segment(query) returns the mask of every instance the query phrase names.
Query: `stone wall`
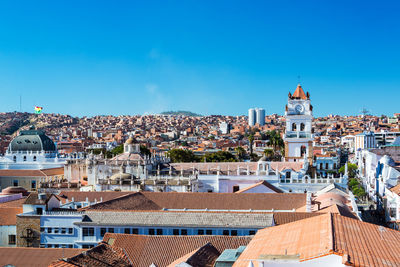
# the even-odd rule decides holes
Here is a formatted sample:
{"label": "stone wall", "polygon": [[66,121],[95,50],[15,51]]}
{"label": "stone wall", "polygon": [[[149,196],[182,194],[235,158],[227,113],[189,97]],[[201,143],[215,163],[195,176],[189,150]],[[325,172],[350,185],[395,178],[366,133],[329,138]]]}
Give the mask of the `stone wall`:
{"label": "stone wall", "polygon": [[17,230],[16,232],[17,236],[17,247],[39,247],[40,245],[40,216],[36,216],[35,215],[31,216],[17,216],[17,222],[16,226]]}

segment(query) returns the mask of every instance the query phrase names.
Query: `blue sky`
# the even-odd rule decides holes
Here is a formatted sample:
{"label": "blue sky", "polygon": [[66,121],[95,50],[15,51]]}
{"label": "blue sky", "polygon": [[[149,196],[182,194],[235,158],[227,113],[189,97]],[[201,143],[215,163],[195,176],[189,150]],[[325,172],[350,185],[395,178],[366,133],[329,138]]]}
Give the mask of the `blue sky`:
{"label": "blue sky", "polygon": [[32,112],[35,105],[44,106],[44,112],[70,114],[76,116],[103,114],[133,114],[156,113],[168,110],[188,110],[207,115],[212,114],[237,115],[246,114],[249,107],[264,107],[267,114],[276,113],[283,114],[288,92],[296,88],[299,76],[304,89],[310,92],[315,116],[334,114],[346,115],[357,114],[364,106],[376,115],[399,113],[400,81],[400,5],[395,1],[266,1],[98,1],[12,1],[0,1],[0,112],[19,110],[19,96],[22,95],[22,110]]}

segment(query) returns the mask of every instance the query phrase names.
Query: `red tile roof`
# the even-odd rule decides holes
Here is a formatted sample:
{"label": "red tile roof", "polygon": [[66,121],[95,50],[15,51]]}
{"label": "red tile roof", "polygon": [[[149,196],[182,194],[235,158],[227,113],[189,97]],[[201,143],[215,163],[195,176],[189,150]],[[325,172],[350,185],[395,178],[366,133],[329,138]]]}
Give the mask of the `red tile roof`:
{"label": "red tile roof", "polygon": [[12,208],[0,208],[0,226],[12,225],[16,225],[16,215],[19,214],[23,212],[23,208],[21,207],[16,207]]}
{"label": "red tile roof", "polygon": [[336,214],[327,213],[323,215],[310,218],[274,227],[259,230],[247,247],[233,266],[236,267],[242,266],[247,267],[250,260],[256,260],[262,255],[299,255],[300,262],[332,254],[343,256],[344,265],[359,266],[399,266],[400,260],[400,249],[399,245],[400,236],[400,232],[395,230],[372,224],[367,223]]}
{"label": "red tile roof", "polygon": [[0,170],[0,177],[43,177],[50,176],[63,175],[64,173],[64,168],[59,168],[46,169],[38,170],[33,170],[13,169],[4,169]]}
{"label": "red tile roof", "polygon": [[21,267],[41,267],[48,266],[52,262],[60,258],[65,257],[69,257],[81,252],[85,250],[80,249],[58,248],[24,248],[16,247],[12,248],[0,247],[0,266],[11,265]]}
{"label": "red tile roof", "polygon": [[215,262],[220,255],[221,254],[211,243],[207,243],[207,244],[187,254],[168,265],[168,267],[174,267],[180,263],[184,263],[188,264],[193,267],[213,267]]}
{"label": "red tile roof", "polygon": [[292,96],[292,98],[299,99],[307,100],[307,97],[302,88],[300,84],[299,83],[295,91]]}
{"label": "red tile roof", "polygon": [[61,191],[59,195],[57,196],[62,200],[63,204],[68,199],[69,203],[74,197],[74,201],[79,202],[86,201],[86,197],[91,202],[95,201],[100,202],[100,200],[105,201],[106,201],[120,197],[125,195],[132,194],[132,192],[118,192],[114,191],[98,192],[93,192],[73,191]]}
{"label": "red tile roof", "polygon": [[218,251],[220,253],[226,249],[235,249],[241,246],[246,246],[250,241],[252,237],[246,236],[149,236],[139,235],[117,234],[106,233],[103,240],[114,247],[124,249],[124,250],[133,263],[133,266],[144,266],[148,267],[153,263],[157,266],[167,266],[176,260],[201,247],[210,242]]}
{"label": "red tile roof", "polygon": [[52,263],[49,267],[89,266],[103,267],[107,267],[111,266],[116,267],[128,267],[132,266],[130,260],[125,253],[123,249],[119,248],[113,247],[105,243],[102,243],[97,246],[89,250],[83,252],[75,256],[68,258],[64,258]]}

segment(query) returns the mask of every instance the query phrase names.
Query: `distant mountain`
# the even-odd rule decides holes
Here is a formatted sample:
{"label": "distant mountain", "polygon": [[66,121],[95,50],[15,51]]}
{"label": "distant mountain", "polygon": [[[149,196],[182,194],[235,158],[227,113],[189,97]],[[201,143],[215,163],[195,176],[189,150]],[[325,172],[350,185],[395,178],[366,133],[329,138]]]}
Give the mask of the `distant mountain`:
{"label": "distant mountain", "polygon": [[161,115],[178,115],[189,116],[200,117],[203,115],[198,114],[188,111],[164,111],[166,112],[162,112]]}

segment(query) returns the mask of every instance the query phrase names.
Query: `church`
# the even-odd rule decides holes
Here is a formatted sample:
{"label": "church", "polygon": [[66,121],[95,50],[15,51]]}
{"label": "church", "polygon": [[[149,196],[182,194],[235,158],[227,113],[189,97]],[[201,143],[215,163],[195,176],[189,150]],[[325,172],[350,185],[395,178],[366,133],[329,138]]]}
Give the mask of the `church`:
{"label": "church", "polygon": [[303,161],[305,158],[312,165],[313,153],[313,143],[312,126],[313,114],[312,116],[313,107],[311,104],[309,92],[305,93],[300,84],[299,84],[293,94],[289,93],[288,98],[288,103],[285,110],[286,125],[286,129],[284,137],[285,147],[285,160],[291,162]]}

